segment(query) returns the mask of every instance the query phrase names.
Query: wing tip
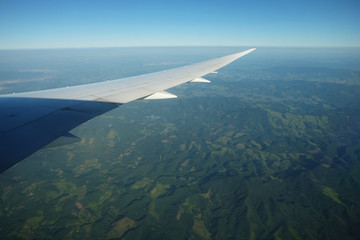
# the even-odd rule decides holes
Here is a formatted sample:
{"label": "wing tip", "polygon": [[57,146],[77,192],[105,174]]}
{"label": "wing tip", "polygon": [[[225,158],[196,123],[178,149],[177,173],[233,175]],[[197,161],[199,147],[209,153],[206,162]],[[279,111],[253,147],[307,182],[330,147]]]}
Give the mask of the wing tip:
{"label": "wing tip", "polygon": [[255,50],[256,50],[256,48],[252,48],[250,49],[249,49],[245,51],[241,52],[247,54]]}
{"label": "wing tip", "polygon": [[248,54],[255,50],[256,50],[256,48],[252,48],[235,54],[234,55],[238,57],[236,58],[239,58]]}

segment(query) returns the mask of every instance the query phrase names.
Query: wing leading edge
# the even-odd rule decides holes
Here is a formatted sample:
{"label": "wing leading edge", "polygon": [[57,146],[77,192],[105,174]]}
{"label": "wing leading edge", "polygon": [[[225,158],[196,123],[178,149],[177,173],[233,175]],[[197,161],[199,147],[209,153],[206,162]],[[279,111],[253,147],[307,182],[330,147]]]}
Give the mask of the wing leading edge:
{"label": "wing leading edge", "polygon": [[255,50],[255,48],[242,52],[178,68],[143,75],[109,81],[63,88],[14,94],[0,95],[0,172],[4,171],[41,148],[49,144],[53,145],[76,141],[77,138],[69,133],[70,130],[92,118],[111,110],[122,104],[139,99],[155,99],[170,98],[177,97],[163,90],[188,82],[205,82],[202,76],[214,72],[241,57]]}

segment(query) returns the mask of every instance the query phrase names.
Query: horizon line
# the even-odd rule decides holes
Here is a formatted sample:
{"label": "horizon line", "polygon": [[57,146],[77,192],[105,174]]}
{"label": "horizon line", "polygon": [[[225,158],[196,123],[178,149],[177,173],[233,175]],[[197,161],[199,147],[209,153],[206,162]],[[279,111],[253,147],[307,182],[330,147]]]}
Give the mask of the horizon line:
{"label": "horizon line", "polygon": [[[245,47],[254,48],[254,46],[250,45],[144,45],[140,46],[136,45],[129,45],[125,46],[89,46],[81,47],[77,46],[61,47],[46,47],[40,48],[36,47],[22,48],[0,48],[0,51],[13,50],[51,50],[80,49],[92,49],[115,48],[148,48],[155,47],[153,48],[160,47],[158,48],[172,47],[176,48],[177,47],[212,47],[216,48],[225,47]],[[348,48],[360,48],[360,44],[359,46],[343,46],[339,45],[329,46],[300,46],[296,45],[292,46],[270,45],[259,45],[255,47],[258,48]]]}

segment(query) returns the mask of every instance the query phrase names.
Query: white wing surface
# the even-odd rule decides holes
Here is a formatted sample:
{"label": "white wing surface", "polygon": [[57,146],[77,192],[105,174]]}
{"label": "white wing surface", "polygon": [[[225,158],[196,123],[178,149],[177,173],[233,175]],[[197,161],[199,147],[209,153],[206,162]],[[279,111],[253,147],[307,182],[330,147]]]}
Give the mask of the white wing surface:
{"label": "white wing surface", "polygon": [[68,133],[70,130],[94,117],[113,109],[122,104],[139,99],[155,99],[172,98],[177,96],[163,91],[183,83],[193,81],[197,82],[205,80],[201,77],[216,70],[253,51],[254,48],[246,51],[186,66],[159,72],[109,81],[83,85],[39,91],[4,95],[0,95],[0,173],[39,149],[49,144],[53,146],[74,142],[80,139]]}

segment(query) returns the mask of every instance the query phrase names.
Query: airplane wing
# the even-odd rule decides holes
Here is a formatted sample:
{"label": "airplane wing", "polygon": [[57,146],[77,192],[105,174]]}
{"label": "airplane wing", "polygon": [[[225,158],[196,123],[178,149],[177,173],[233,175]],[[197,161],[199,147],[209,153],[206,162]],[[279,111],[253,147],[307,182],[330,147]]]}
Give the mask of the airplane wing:
{"label": "airplane wing", "polygon": [[164,71],[126,78],[102,82],[69,87],[14,94],[0,95],[0,172],[4,171],[23,159],[45,146],[56,146],[78,141],[79,138],[69,133],[75,127],[93,118],[128,102],[139,99],[155,99],[172,98],[177,96],[163,91],[169,88],[188,82],[207,82],[201,77],[216,70],[253,51],[254,48],[246,51],[198,63]]}

